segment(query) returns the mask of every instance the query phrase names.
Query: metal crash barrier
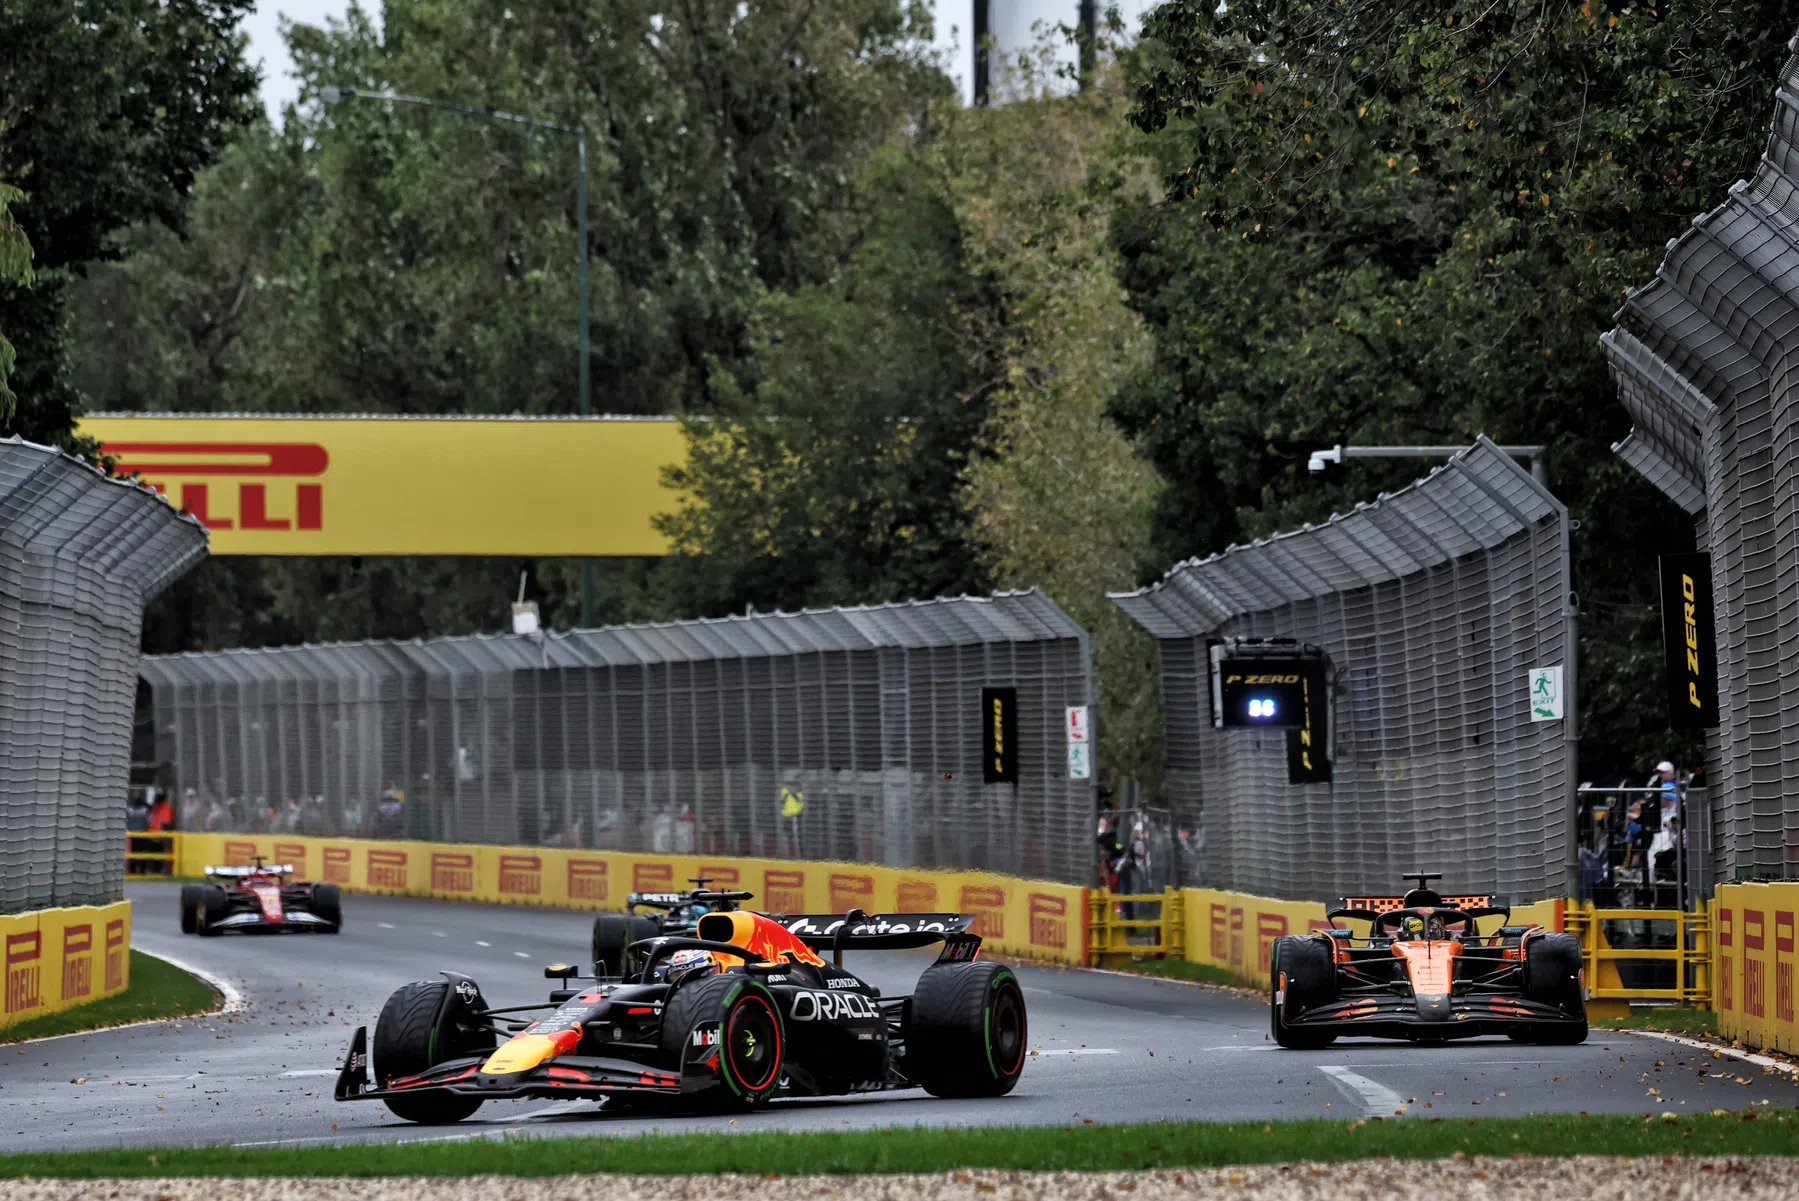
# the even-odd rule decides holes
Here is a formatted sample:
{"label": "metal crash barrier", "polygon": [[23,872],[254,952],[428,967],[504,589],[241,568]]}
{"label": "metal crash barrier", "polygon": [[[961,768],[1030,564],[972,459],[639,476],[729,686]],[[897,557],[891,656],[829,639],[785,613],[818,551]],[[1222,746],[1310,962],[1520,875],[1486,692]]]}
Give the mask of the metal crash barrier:
{"label": "metal crash barrier", "polygon": [[1586,970],[1590,1013],[1595,1017],[1624,1016],[1631,1001],[1658,1001],[1709,1008],[1712,1000],[1712,917],[1702,901],[1698,910],[1598,908],[1584,902],[1568,902],[1564,915],[1564,929],[1580,938]]}

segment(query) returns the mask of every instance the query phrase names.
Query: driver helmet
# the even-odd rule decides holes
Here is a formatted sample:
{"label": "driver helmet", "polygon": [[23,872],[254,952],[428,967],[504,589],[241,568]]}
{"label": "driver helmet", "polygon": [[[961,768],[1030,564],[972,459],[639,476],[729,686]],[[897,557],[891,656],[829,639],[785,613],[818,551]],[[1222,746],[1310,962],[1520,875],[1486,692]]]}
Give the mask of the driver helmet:
{"label": "driver helmet", "polygon": [[1409,915],[1402,920],[1400,928],[1400,936],[1407,940],[1417,940],[1425,937],[1425,924],[1424,919],[1416,915]]}
{"label": "driver helmet", "polygon": [[674,952],[657,967],[656,978],[671,983],[693,976],[709,975],[719,971],[719,966],[712,953],[699,949],[682,949]]}
{"label": "driver helmet", "polygon": [[1428,919],[1426,926],[1426,937],[1433,941],[1440,941],[1448,939],[1449,935],[1447,926],[1440,917],[1433,916]]}

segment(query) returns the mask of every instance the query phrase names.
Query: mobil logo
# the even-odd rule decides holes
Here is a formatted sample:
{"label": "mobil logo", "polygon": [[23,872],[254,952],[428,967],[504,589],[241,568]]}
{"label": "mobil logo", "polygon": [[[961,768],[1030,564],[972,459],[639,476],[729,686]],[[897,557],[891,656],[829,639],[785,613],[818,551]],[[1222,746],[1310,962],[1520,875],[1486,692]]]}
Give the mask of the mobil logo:
{"label": "mobil logo", "polygon": [[321,444],[300,442],[146,442],[107,441],[102,452],[119,460],[117,470],[122,474],[138,474],[210,529],[256,531],[316,531],[324,529],[324,476],[329,466],[329,454]]}
{"label": "mobil logo", "polygon": [[764,873],[763,890],[761,899],[767,911],[778,913],[800,913],[806,910],[805,891],[805,874],[803,870],[768,869]]}
{"label": "mobil logo", "polygon": [[308,878],[307,865],[307,845],[299,842],[278,842],[274,843],[273,860],[278,864],[293,866],[295,878],[303,880]]}
{"label": "mobil logo", "polygon": [[127,954],[125,924],[124,919],[111,919],[105,925],[105,989],[109,994],[125,988]]}
{"label": "mobil logo", "polygon": [[570,858],[567,862],[567,892],[570,900],[604,902],[609,898],[608,877],[608,864],[604,859]]}
{"label": "mobil logo", "polygon": [[498,890],[502,896],[535,897],[541,896],[542,858],[535,855],[518,855],[500,854],[498,866],[499,877]]}
{"label": "mobil logo", "polygon": [[349,847],[327,846],[322,849],[322,879],[326,882],[341,885],[350,885],[352,876],[352,853]]}
{"label": "mobil logo", "polygon": [[4,1011],[9,1014],[24,1012],[41,1006],[41,968],[42,936],[39,930],[7,935],[5,941],[5,990]]}
{"label": "mobil logo", "polygon": [[93,928],[91,922],[78,925],[65,926],[63,930],[61,996],[63,1001],[89,996],[92,990],[93,960]]}
{"label": "mobil logo", "polygon": [[473,893],[475,872],[473,853],[443,852],[432,852],[430,867],[432,891],[463,893]]}
{"label": "mobil logo", "polygon": [[959,911],[973,915],[975,920],[970,927],[970,931],[984,938],[1005,938],[1004,910],[1007,898],[1004,889],[990,885],[965,885],[960,890]]}
{"label": "mobil logo", "polygon": [[674,880],[674,869],[672,864],[664,862],[639,862],[633,864],[633,892],[654,892],[671,890]]}
{"label": "mobil logo", "polygon": [[228,840],[222,844],[222,856],[224,865],[247,865],[259,854],[257,845],[254,841]]}
{"label": "mobil logo", "polygon": [[409,852],[383,849],[372,849],[367,852],[367,862],[365,878],[367,887],[400,890],[408,888]]}
{"label": "mobil logo", "polygon": [[602,902],[609,898],[609,868],[606,860],[595,858],[571,857],[567,862],[567,892],[569,899]]}
{"label": "mobil logo", "polygon": [[721,890],[733,890],[737,888],[741,879],[740,869],[731,865],[711,865],[701,864],[698,875],[711,881],[708,887]]}
{"label": "mobil logo", "polygon": [[933,881],[916,879],[901,879],[896,886],[895,913],[930,913],[938,911],[938,887]]}
{"label": "mobil logo", "polygon": [[1256,942],[1257,970],[1259,974],[1267,974],[1271,969],[1272,947],[1275,940],[1289,932],[1288,918],[1284,914],[1259,912],[1256,915]]}
{"label": "mobil logo", "polygon": [[831,873],[828,878],[829,907],[832,912],[843,913],[852,908],[871,909],[874,892],[874,878],[868,875],[845,873]]}
{"label": "mobil logo", "polygon": [[1029,938],[1030,944],[1063,950],[1068,947],[1068,903],[1066,897],[1034,892],[1028,895]]}

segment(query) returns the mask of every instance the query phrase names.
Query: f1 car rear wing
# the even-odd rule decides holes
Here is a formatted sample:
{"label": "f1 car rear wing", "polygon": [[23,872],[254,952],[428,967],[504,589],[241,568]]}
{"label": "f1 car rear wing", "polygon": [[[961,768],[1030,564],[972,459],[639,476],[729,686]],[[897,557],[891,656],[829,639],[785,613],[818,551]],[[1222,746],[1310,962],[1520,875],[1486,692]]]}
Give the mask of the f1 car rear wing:
{"label": "f1 car rear wing", "polygon": [[243,878],[258,875],[291,874],[295,871],[292,865],[225,866],[209,866],[203,868],[204,875],[222,878]]}
{"label": "f1 car rear wing", "polygon": [[780,920],[790,932],[815,950],[831,949],[876,950],[918,948],[941,942],[957,942],[971,940],[978,946],[981,937],[968,932],[976,918],[972,915],[948,913],[925,914],[866,915],[857,909],[847,914],[790,915]]}

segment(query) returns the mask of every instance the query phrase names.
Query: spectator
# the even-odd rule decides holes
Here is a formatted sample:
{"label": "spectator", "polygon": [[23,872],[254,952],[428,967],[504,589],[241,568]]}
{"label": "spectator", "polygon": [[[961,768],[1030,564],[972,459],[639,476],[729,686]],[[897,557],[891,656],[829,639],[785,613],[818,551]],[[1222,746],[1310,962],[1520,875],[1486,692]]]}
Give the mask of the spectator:
{"label": "spectator", "polygon": [[141,794],[134,794],[128,798],[126,815],[128,832],[145,832],[148,828],[150,810]]}
{"label": "spectator", "polygon": [[147,829],[151,832],[162,832],[173,828],[175,820],[174,807],[166,793],[159,793],[152,787],[146,791],[155,797],[149,805]]}
{"label": "spectator", "polygon": [[404,836],[405,815],[404,802],[397,789],[389,789],[384,792],[382,800],[377,808],[376,821],[377,826],[376,837],[383,839],[398,839]]}

